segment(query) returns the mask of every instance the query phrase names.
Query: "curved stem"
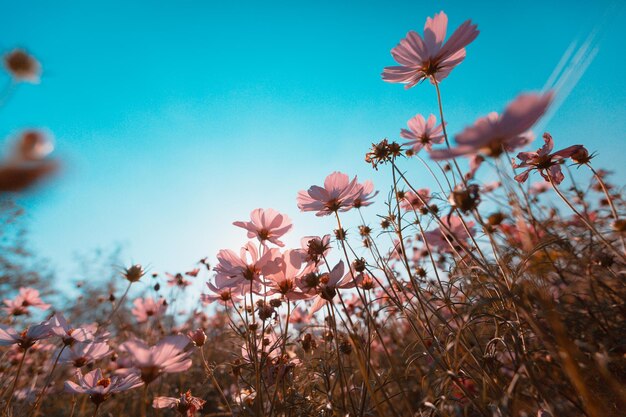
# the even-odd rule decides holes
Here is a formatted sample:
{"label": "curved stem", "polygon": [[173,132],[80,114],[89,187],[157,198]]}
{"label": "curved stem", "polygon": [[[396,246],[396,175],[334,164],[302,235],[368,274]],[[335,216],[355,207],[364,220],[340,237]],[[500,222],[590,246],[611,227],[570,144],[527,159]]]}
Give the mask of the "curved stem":
{"label": "curved stem", "polygon": [[28,349],[25,349],[19,364],[13,383],[12,388],[9,394],[9,396],[3,412],[4,415],[7,415],[10,408],[10,407],[15,389],[23,366]]}

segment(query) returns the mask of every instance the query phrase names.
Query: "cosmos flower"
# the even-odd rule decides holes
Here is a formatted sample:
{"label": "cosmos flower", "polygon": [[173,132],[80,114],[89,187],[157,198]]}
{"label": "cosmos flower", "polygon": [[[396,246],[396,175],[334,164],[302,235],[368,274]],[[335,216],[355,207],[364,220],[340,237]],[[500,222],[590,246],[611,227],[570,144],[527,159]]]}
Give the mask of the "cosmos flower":
{"label": "cosmos flower", "polygon": [[18,136],[17,140],[4,161],[0,161],[0,192],[16,192],[27,188],[33,185],[40,180],[53,173],[58,169],[59,165],[56,161],[45,158],[53,149],[52,143],[42,132],[34,130],[27,130]]}
{"label": "cosmos flower", "polygon": [[18,293],[13,300],[5,299],[4,302],[7,307],[2,308],[8,314],[15,316],[30,314],[28,308],[31,307],[37,308],[41,310],[46,310],[51,306],[42,301],[39,295],[39,291],[33,288],[27,287],[21,287]]}
{"label": "cosmos flower", "polygon": [[305,254],[302,250],[287,250],[282,255],[269,262],[263,269],[263,273],[266,280],[265,284],[267,289],[266,296],[279,294],[286,299],[293,301],[308,298],[309,295],[300,291],[296,283],[300,277],[312,271],[315,266],[304,264]]}
{"label": "cosmos flower", "polygon": [[363,184],[358,184],[358,192],[354,199],[352,203],[352,207],[357,208],[365,207],[373,204],[373,199],[378,193],[378,191],[374,191],[374,185],[371,181],[367,180],[362,183]]}
{"label": "cosmos flower", "polygon": [[252,284],[253,290],[257,289],[262,269],[266,263],[278,256],[277,249],[269,249],[265,251],[263,255],[259,257],[259,253],[256,245],[252,242],[248,242],[245,246],[241,248],[239,256],[233,250],[220,250],[217,255],[218,263],[214,269],[216,273],[216,284],[218,288],[231,287],[241,287],[242,292],[249,291]]}
{"label": "cosmos flower", "polygon": [[430,194],[430,189],[426,188],[417,190],[417,193],[410,191],[405,192],[403,198],[400,202],[400,206],[403,210],[408,211],[418,210],[424,207],[424,203],[428,204],[431,197]]}
{"label": "cosmos flower", "polygon": [[306,253],[305,262],[317,264],[321,259],[327,256],[331,249],[330,242],[330,236],[331,235],[327,234],[322,237],[316,236],[306,236],[301,239],[301,246],[302,250]]}
{"label": "cosmos flower", "polygon": [[[343,261],[340,261],[329,273],[323,274],[319,277],[319,284],[317,288],[317,295],[314,299],[313,304],[309,310],[309,315],[312,315],[324,306],[326,302],[331,302],[336,295],[338,289],[352,288],[357,284],[350,281],[350,274],[344,275],[344,265]],[[300,285],[303,287],[306,283],[305,279],[300,281]]]}
{"label": "cosmos flower", "polygon": [[0,346],[5,346],[16,345],[22,349],[27,349],[34,345],[37,341],[45,339],[49,337],[51,333],[51,327],[49,322],[43,322],[39,324],[31,326],[27,329],[19,333],[14,329],[4,325],[0,325]]}
{"label": "cosmos flower", "polygon": [[362,189],[357,182],[357,178],[350,180],[348,175],[338,172],[334,172],[327,176],[324,182],[324,187],[313,185],[306,191],[303,190],[298,192],[297,203],[301,211],[317,211],[316,216],[325,216],[340,211],[344,212],[349,210],[352,206],[356,198],[361,196]]}
{"label": "cosmos flower", "polygon": [[278,239],[286,234],[293,226],[290,219],[286,215],[282,214],[271,208],[267,209],[257,208],[250,213],[251,221],[249,222],[237,221],[232,224],[245,229],[248,231],[247,236],[249,239],[256,238],[262,243],[270,242],[280,247],[284,247],[284,243]]}
{"label": "cosmos flower", "polygon": [[458,146],[455,148],[434,150],[429,154],[433,160],[449,159],[463,155],[472,155],[477,153],[494,158],[502,154],[505,150],[509,152],[526,145],[532,141],[534,137],[529,130],[541,117],[547,110],[553,98],[553,94],[549,92],[544,94],[522,94],[509,104],[502,115],[492,112],[487,116],[478,119],[472,126],[468,127],[455,137]]}
{"label": "cosmos flower", "polygon": [[[461,218],[457,216],[448,216],[441,218],[443,225],[436,229],[424,233],[425,238],[432,250],[434,248],[441,250],[443,252],[452,252],[453,249],[458,250],[461,245],[465,245],[466,240],[470,237],[467,232]],[[466,223],[468,230],[472,233],[475,222],[471,221]]]}
{"label": "cosmos flower", "polygon": [[206,402],[206,401],[191,395],[191,391],[189,390],[186,392],[181,394],[179,398],[169,397],[158,397],[154,398],[152,406],[155,408],[175,408],[178,413],[184,416],[191,417],[195,416],[197,411],[201,410]]}
{"label": "cosmos flower", "polygon": [[448,76],[452,69],[463,61],[466,55],[465,47],[475,39],[479,33],[476,26],[468,19],[456,30],[444,44],[447,29],[448,17],[443,11],[431,18],[427,18],[424,28],[423,38],[417,33],[413,31],[408,32],[407,36],[395,47],[391,51],[392,56],[400,66],[386,67],[382,74],[383,81],[406,84],[405,88],[410,88],[427,78],[439,82]]}
{"label": "cosmos flower", "polygon": [[138,370],[144,383],[149,384],[161,375],[165,373],[172,373],[183,372],[191,367],[192,363],[189,357],[193,351],[185,352],[184,350],[190,341],[186,336],[180,335],[174,335],[163,338],[155,346],[150,346],[142,340],[138,339],[129,340],[120,345],[120,351],[127,353],[130,357],[133,367]]}
{"label": "cosmos flower", "polygon": [[226,287],[220,287],[215,285],[210,282],[205,283],[212,293],[213,294],[207,294],[203,293],[200,297],[201,301],[205,304],[209,304],[216,301],[222,305],[226,306],[237,301],[242,298],[236,293],[237,291],[232,288]]}
{"label": "cosmos flower", "polygon": [[560,167],[562,160],[577,154],[584,148],[582,145],[574,145],[553,153],[551,153],[554,147],[554,141],[550,134],[544,133],[544,144],[541,148],[534,152],[521,152],[516,156],[522,162],[517,165],[513,159],[513,168],[527,168],[525,171],[515,176],[515,180],[523,184],[528,178],[531,171],[537,170],[545,180],[547,182],[553,181],[554,183],[559,184],[563,181],[564,177]]}
{"label": "cosmos flower", "polygon": [[107,343],[101,342],[97,342],[95,343],[76,343],[69,347],[63,350],[60,357],[60,361],[64,363],[70,363],[75,367],[79,368],[86,365],[103,358],[113,353]]}
{"label": "cosmos flower", "polygon": [[185,279],[183,275],[179,273],[174,274],[166,273],[168,286],[175,286],[179,287],[183,289],[188,286],[191,285],[191,281]]}
{"label": "cosmos flower", "polygon": [[401,129],[400,136],[408,140],[407,145],[411,146],[413,153],[418,153],[424,146],[428,151],[432,150],[432,143],[439,144],[444,142],[443,125],[436,125],[436,118],[432,113],[426,121],[421,114],[417,114],[416,116],[410,119],[407,123],[409,130],[405,129]]}
{"label": "cosmos flower", "polygon": [[145,298],[139,298],[135,300],[133,304],[135,307],[131,311],[135,317],[138,323],[143,323],[148,321],[149,317],[159,317],[166,311],[167,307],[165,300],[161,298],[155,301],[152,297],[147,297]]}
{"label": "cosmos flower", "polygon": [[58,313],[49,320],[52,335],[59,336],[65,345],[72,345],[77,342],[82,343],[94,340],[95,326],[85,326],[76,328],[72,328],[61,313]]}
{"label": "cosmos flower", "polygon": [[124,376],[118,376],[104,377],[102,373],[101,369],[97,368],[84,375],[77,368],[75,376],[78,383],[71,381],[65,381],[65,391],[74,394],[88,394],[90,399],[94,404],[98,405],[107,400],[110,395],[132,389],[144,385],[138,375],[131,374]]}

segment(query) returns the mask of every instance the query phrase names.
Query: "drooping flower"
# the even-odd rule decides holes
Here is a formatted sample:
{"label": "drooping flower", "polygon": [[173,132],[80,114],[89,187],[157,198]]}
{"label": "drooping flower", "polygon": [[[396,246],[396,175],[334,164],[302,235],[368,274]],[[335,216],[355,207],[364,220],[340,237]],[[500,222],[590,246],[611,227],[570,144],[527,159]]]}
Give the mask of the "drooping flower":
{"label": "drooping flower", "polygon": [[429,154],[433,160],[451,159],[457,156],[479,154],[495,158],[502,154],[505,150],[510,152],[531,142],[534,137],[529,130],[541,117],[547,110],[553,98],[553,94],[549,92],[544,94],[522,94],[509,104],[502,115],[493,112],[486,116],[478,119],[473,125],[468,127],[455,137],[457,144],[456,148],[434,150]]}
{"label": "drooping flower", "polygon": [[411,30],[390,53],[400,66],[386,67],[382,74],[383,81],[406,84],[405,88],[410,88],[427,78],[439,82],[448,76],[452,69],[463,61],[466,55],[465,47],[475,39],[479,33],[475,24],[468,20],[458,27],[444,44],[447,28],[448,18],[444,12],[440,12],[432,18],[427,18],[424,28],[424,34],[423,38],[417,33]]}
{"label": "drooping flower", "polygon": [[22,82],[38,83],[41,72],[41,65],[35,58],[22,49],[15,49],[3,56],[4,65],[15,81]]}
{"label": "drooping flower", "polygon": [[270,242],[280,247],[284,247],[284,243],[278,239],[286,234],[293,226],[290,219],[286,215],[282,214],[271,208],[267,209],[257,208],[250,213],[251,221],[249,222],[238,221],[233,223],[233,225],[246,229],[248,238],[256,238],[262,243]]}
{"label": "drooping flower", "polygon": [[338,172],[334,172],[327,176],[324,182],[324,187],[313,185],[306,191],[303,190],[298,192],[297,200],[298,206],[301,211],[317,211],[316,216],[324,216],[340,211],[344,212],[349,210],[357,197],[359,197],[361,190],[357,182],[357,178],[350,180],[348,175]]}
{"label": "drooping flower", "polygon": [[549,133],[544,133],[544,144],[541,148],[534,152],[521,152],[516,156],[522,162],[517,165],[513,159],[513,168],[527,168],[525,171],[515,176],[515,180],[523,184],[528,178],[531,171],[537,170],[545,180],[547,182],[552,182],[559,184],[563,181],[564,177],[560,167],[562,160],[569,157],[580,154],[582,149],[587,152],[583,145],[574,145],[553,153],[549,153],[554,149],[554,143],[553,139]]}
{"label": "drooping flower", "polygon": [[196,412],[202,409],[206,401],[191,395],[191,391],[189,390],[186,392],[181,394],[179,398],[169,397],[156,397],[153,401],[153,408],[175,408],[178,413],[184,416],[192,417],[196,415]]}
{"label": "drooping flower", "polygon": [[150,297],[140,298],[136,299],[133,303],[134,307],[131,311],[135,317],[138,323],[143,323],[147,321],[151,317],[159,317],[166,311],[167,307],[165,300],[161,298],[156,300]]}
{"label": "drooping flower", "polygon": [[107,400],[113,394],[130,390],[143,385],[143,383],[138,375],[132,374],[124,376],[116,376],[104,377],[102,373],[101,369],[97,368],[84,375],[77,368],[75,375],[78,383],[71,381],[65,381],[65,391],[74,394],[88,394],[90,399],[94,404],[98,405]]}
{"label": "drooping flower", "polygon": [[189,357],[193,351],[185,352],[184,350],[190,341],[186,336],[180,335],[163,337],[155,346],[150,346],[142,340],[138,339],[129,340],[120,345],[120,350],[129,354],[133,367],[138,370],[142,380],[147,384],[152,382],[164,373],[172,373],[183,372],[191,367],[192,363]]}
{"label": "drooping flower", "polygon": [[79,368],[103,358],[113,353],[107,343],[101,342],[97,342],[95,343],[76,343],[63,350],[60,357],[60,361],[63,363],[71,363],[74,367]]}
{"label": "drooping flower", "polygon": [[401,129],[400,136],[408,140],[407,145],[411,146],[411,148],[414,154],[419,152],[422,148],[426,148],[428,151],[432,150],[432,143],[439,144],[444,142],[443,125],[436,125],[436,118],[432,113],[426,121],[421,114],[418,114],[407,122],[409,129]]}

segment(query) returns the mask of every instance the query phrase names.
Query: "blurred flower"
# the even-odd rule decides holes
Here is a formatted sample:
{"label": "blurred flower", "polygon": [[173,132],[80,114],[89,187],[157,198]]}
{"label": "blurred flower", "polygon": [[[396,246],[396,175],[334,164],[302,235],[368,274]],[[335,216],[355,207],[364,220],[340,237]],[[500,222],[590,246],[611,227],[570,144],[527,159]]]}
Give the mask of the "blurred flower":
{"label": "blurred flower", "polygon": [[448,20],[447,16],[443,11],[426,21],[423,38],[414,31],[410,31],[404,39],[395,47],[391,51],[392,56],[400,65],[385,68],[382,74],[383,80],[393,83],[402,83],[406,84],[405,88],[410,88],[427,78],[434,79],[438,82],[447,77],[453,68],[462,62],[466,55],[465,47],[475,39],[479,33],[476,25],[472,24],[470,20],[465,21],[451,36],[444,44]]}
{"label": "blurred flower", "polygon": [[20,134],[16,142],[10,150],[4,161],[0,161],[0,192],[15,192],[20,191],[33,185],[38,181],[55,172],[58,168],[58,162],[44,158],[53,150],[52,142],[40,131],[32,130],[27,130]]}
{"label": "blurred flower", "polygon": [[166,311],[167,307],[165,300],[161,298],[155,301],[152,297],[147,297],[145,298],[139,298],[135,300],[133,304],[136,307],[131,310],[132,314],[136,317],[138,323],[142,323],[147,321],[151,317],[159,317]]}
{"label": "blurred flower", "polygon": [[104,377],[102,373],[101,369],[97,368],[84,375],[77,368],[75,375],[78,383],[71,381],[65,381],[65,391],[74,394],[88,394],[92,402],[98,405],[108,399],[110,395],[139,387],[143,384],[138,376],[132,374],[121,377],[118,376]]}
{"label": "blurred flower", "polygon": [[207,339],[207,336],[201,327],[196,330],[194,331],[189,331],[187,334],[190,339],[194,344],[195,346],[200,347],[204,345]]}
{"label": "blurred flower", "polygon": [[191,285],[191,281],[185,279],[183,275],[181,273],[173,274],[167,273],[165,274],[168,278],[168,282],[167,282],[169,286],[176,286],[182,288],[184,288],[190,285]]}
{"label": "blurred flower", "polygon": [[125,279],[132,283],[138,281],[144,276],[146,272],[143,267],[139,264],[135,264],[130,267],[125,269],[122,273]]}
{"label": "blurred flower", "polygon": [[553,93],[549,92],[544,94],[522,94],[509,104],[502,115],[492,112],[488,116],[480,118],[473,125],[468,127],[455,137],[458,146],[454,148],[433,150],[430,155],[433,160],[449,159],[463,155],[472,155],[477,153],[494,158],[506,151],[510,152],[529,143],[533,140],[533,135],[529,130],[547,110],[553,98]]}
{"label": "blurred flower", "polygon": [[41,65],[35,58],[22,49],[15,49],[3,56],[3,58],[5,67],[14,79],[15,81],[22,82],[38,83],[41,75]]}
{"label": "blurred flower", "polygon": [[425,206],[429,201],[431,197],[430,194],[430,189],[426,188],[417,190],[417,193],[410,191],[404,192],[402,198],[400,202],[400,207],[404,210],[409,211],[418,210]]}
{"label": "blurred flower", "polygon": [[179,398],[169,397],[156,397],[153,401],[153,408],[175,408],[178,413],[184,416],[192,417],[195,416],[197,411],[202,409],[206,401],[191,395],[191,391],[189,390],[186,392],[181,394]]}
{"label": "blurred flower", "polygon": [[432,143],[439,144],[444,142],[443,125],[436,125],[436,118],[432,113],[426,121],[420,113],[408,121],[409,130],[403,129],[401,131],[400,136],[408,140],[407,145],[411,146],[413,153],[418,153],[424,146],[428,151],[432,150]]}
{"label": "blurred flower", "polygon": [[189,339],[182,335],[166,336],[154,346],[149,346],[143,340],[137,339],[127,341],[120,345],[120,350],[130,355],[132,366],[138,370],[144,383],[148,384],[155,380],[163,373],[175,373],[185,371],[191,367],[192,362],[189,358],[192,352],[185,352],[184,349],[189,343]]}
{"label": "blurred flower", "polygon": [[79,368],[103,358],[113,353],[107,343],[101,342],[95,343],[75,343],[68,348],[64,349],[60,357],[60,361],[66,363],[70,363],[75,367]]}
{"label": "blurred flower", "polygon": [[[442,225],[437,229],[425,232],[424,236],[431,248],[431,251],[434,248],[441,250],[443,252],[452,252],[453,249],[458,251],[460,247],[465,245],[466,241],[470,236],[464,226],[461,218],[457,216],[442,217]],[[472,221],[467,222],[467,228],[471,234],[473,230],[474,222]]]}
{"label": "blurred flower", "polygon": [[0,325],[0,346],[9,346],[14,344],[25,350],[34,345],[37,341],[48,338],[51,333],[51,328],[49,322],[43,322],[39,324],[31,326],[26,330],[19,333],[14,329],[4,325]]}
{"label": "blurred flower", "polygon": [[284,243],[278,239],[287,233],[293,226],[290,219],[285,215],[280,213],[273,209],[265,209],[257,208],[250,213],[251,221],[249,222],[237,221],[232,224],[248,230],[247,237],[252,239],[256,237],[261,243],[265,244],[269,242],[283,248]]}
{"label": "blurred flower", "polygon": [[13,300],[5,299],[4,302],[7,307],[2,308],[7,314],[15,316],[29,314],[28,307],[34,307],[43,310],[47,310],[51,305],[43,302],[39,296],[39,291],[33,288],[27,287],[21,287],[18,293]]}

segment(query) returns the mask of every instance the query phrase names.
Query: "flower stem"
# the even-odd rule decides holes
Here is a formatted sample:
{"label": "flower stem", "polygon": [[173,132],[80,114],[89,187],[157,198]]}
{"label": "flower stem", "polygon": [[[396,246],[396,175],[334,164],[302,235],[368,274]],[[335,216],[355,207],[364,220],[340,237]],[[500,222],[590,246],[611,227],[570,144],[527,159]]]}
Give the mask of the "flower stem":
{"label": "flower stem", "polygon": [[3,412],[4,415],[8,415],[14,392],[23,366],[28,349],[25,349],[19,364],[18,367],[13,383],[12,388],[9,394],[6,405]]}

